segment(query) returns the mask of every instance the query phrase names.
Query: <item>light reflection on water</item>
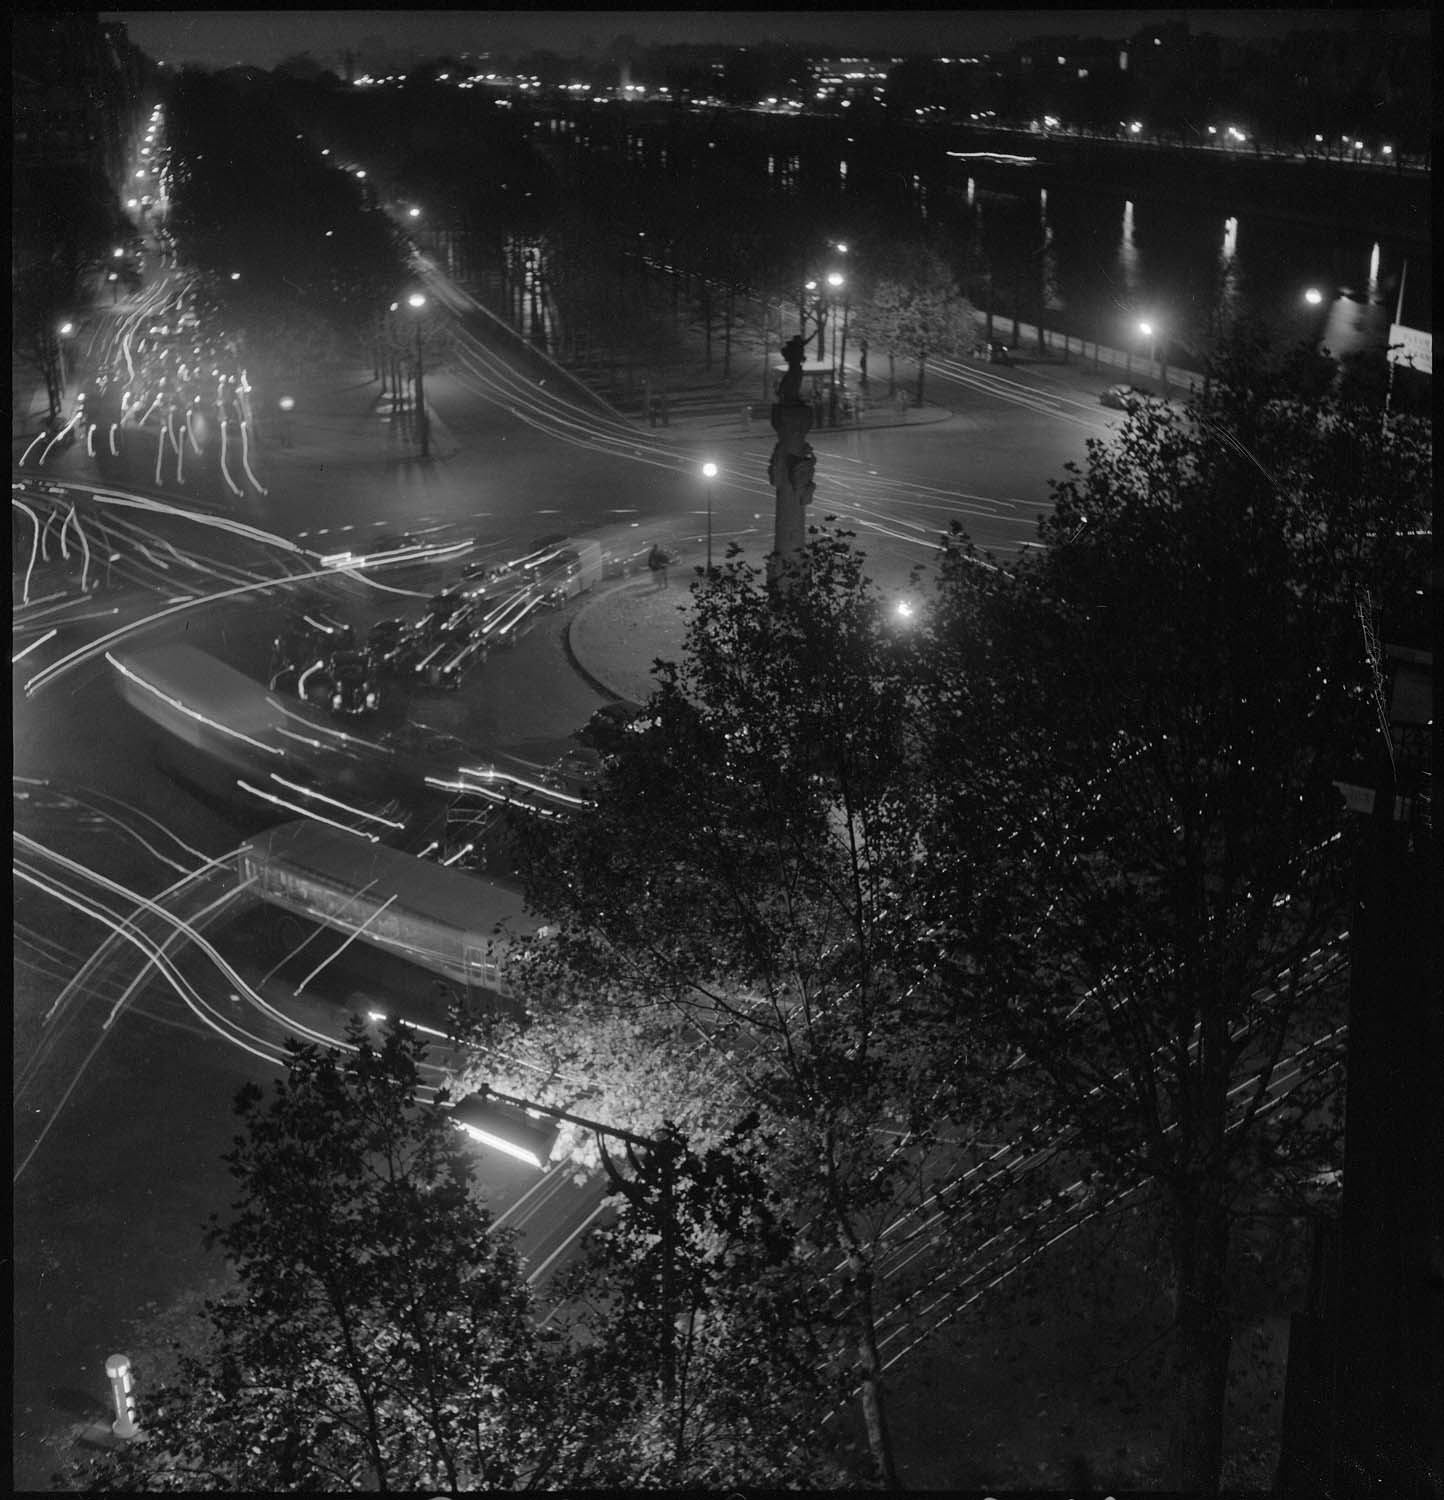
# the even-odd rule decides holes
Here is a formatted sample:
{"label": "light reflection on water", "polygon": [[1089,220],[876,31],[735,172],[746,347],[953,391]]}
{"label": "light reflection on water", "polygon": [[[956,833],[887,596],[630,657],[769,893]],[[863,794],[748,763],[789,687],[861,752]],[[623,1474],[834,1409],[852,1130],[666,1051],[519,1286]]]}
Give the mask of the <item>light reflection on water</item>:
{"label": "light reflection on water", "polygon": [[[1056,326],[1085,337],[1117,341],[1146,307],[1169,329],[1219,328],[1243,316],[1261,316],[1283,340],[1324,337],[1336,354],[1383,345],[1405,255],[1402,243],[1382,236],[1368,223],[1333,229],[1269,216],[1256,208],[1117,194],[1055,181],[1045,190],[1022,170],[915,170],[915,162],[890,159],[882,167],[866,155],[819,153],[815,161],[767,144],[740,169],[784,193],[820,187],[866,198],[875,191],[894,194],[899,213],[943,228],[961,246],[976,238],[992,271],[994,311],[1003,315],[1035,305],[1037,270],[1044,269],[1044,295]],[[1302,293],[1314,285],[1326,299],[1317,308],[1306,305]],[[983,272],[973,294],[984,297],[988,278]]]}

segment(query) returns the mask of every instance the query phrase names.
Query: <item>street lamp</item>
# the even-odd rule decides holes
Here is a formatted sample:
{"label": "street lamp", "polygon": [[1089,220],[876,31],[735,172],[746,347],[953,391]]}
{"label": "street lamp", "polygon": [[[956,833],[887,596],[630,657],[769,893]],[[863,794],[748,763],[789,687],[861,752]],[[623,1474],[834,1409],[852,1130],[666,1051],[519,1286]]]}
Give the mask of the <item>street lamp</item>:
{"label": "street lamp", "polygon": [[657,1140],[500,1092],[485,1084],[476,1092],[460,1100],[450,1111],[451,1121],[473,1138],[544,1171],[558,1133],[556,1127],[541,1124],[536,1115],[579,1126],[596,1134],[603,1165],[613,1189],[639,1207],[644,1202],[641,1188],[623,1178],[606,1150],[605,1137],[622,1141],[635,1168],[634,1148],[656,1158],[660,1169],[661,1302],[661,1379],[664,1398],[670,1399],[675,1389],[674,1286],[676,1222],[674,1208],[677,1137],[672,1125],[664,1126],[664,1139]]}
{"label": "street lamp", "polygon": [[712,529],[713,483],[718,471],[717,463],[709,461],[703,464],[701,471],[704,478],[707,482],[707,532],[706,575],[710,581],[712,575]]}
{"label": "street lamp", "polygon": [[[830,425],[836,426],[839,383],[838,370],[838,320],[834,309],[830,314],[833,325],[832,338],[831,377],[829,388],[829,419]],[[827,274],[826,279],[830,294],[834,295],[841,289],[846,280],[842,273],[834,271]],[[818,356],[820,360],[826,357],[820,324]]]}
{"label": "street lamp", "polygon": [[[424,386],[422,325],[418,317],[415,327],[416,343],[416,408],[421,451],[421,459],[429,459],[429,427],[424,396]],[[416,313],[428,304],[425,295],[414,291],[406,299],[409,307]]]}
{"label": "street lamp", "polygon": [[1311,305],[1316,306],[1322,302],[1323,296],[1321,292],[1316,288],[1310,287],[1304,292],[1304,300]]}
{"label": "street lamp", "polygon": [[1163,342],[1161,336],[1161,329],[1157,330],[1151,322],[1145,320],[1138,323],[1139,331],[1148,342],[1149,373],[1152,374],[1152,364],[1156,357],[1159,367],[1159,378],[1163,387],[1163,396],[1166,401],[1168,394],[1166,356],[1163,350]]}
{"label": "street lamp", "polygon": [[[57,327],[58,338],[57,345],[58,362],[61,390],[68,386],[70,375],[70,346],[68,341],[75,335],[75,325],[67,319]],[[51,391],[51,418],[54,419],[58,413],[54,391]]]}

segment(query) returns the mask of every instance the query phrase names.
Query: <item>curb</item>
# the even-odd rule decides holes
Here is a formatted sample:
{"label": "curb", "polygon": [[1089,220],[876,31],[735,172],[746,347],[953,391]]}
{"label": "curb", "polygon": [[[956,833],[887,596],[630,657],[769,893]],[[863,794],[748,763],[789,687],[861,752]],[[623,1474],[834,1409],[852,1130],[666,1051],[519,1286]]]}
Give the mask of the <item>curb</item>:
{"label": "curb", "polygon": [[[965,414],[928,404],[916,415],[895,419],[857,422],[833,427],[813,427],[807,434],[807,441],[830,437],[845,437],[852,433],[903,428],[938,424]],[[757,425],[759,430],[748,432],[700,429],[689,433],[678,424],[669,436],[673,443],[702,441],[719,442],[775,441],[775,434],[763,418]]]}
{"label": "curb", "polygon": [[572,630],[588,615],[616,594],[632,590],[646,589],[647,584],[645,580],[620,583],[594,596],[580,609],[565,621],[561,634],[563,650],[569,663],[588,685],[610,701],[627,701],[627,695],[618,691],[598,677],[583,665],[576,654],[572,641]]}

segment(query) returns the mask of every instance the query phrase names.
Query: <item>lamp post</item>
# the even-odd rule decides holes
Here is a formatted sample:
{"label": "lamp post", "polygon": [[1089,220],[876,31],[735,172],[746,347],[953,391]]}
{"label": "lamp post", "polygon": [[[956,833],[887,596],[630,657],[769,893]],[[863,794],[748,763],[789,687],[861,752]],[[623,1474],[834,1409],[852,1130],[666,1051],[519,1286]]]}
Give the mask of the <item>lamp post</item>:
{"label": "lamp post", "polygon": [[718,471],[717,463],[709,461],[703,464],[701,472],[706,481],[707,507],[707,530],[706,575],[710,581],[712,574],[712,532],[713,482]]}
{"label": "lamp post", "polygon": [[1166,401],[1168,394],[1166,351],[1160,330],[1156,331],[1154,325],[1147,321],[1141,321],[1138,326],[1140,332],[1147,341],[1150,375],[1154,359],[1158,361],[1159,377],[1163,389],[1162,394]]}
{"label": "lamp post", "polygon": [[[814,300],[813,313],[818,344],[817,357],[820,362],[824,355],[825,305],[816,280],[808,280],[804,285],[804,292],[814,292],[818,294]],[[806,316],[804,297],[799,304],[799,320],[805,343],[807,338],[805,328]]]}
{"label": "lamp post", "polygon": [[[418,317],[415,328],[416,346],[416,409],[422,460],[429,459],[429,426],[425,404],[424,389],[422,326]],[[408,306],[418,313],[427,303],[425,295],[418,292],[409,295],[407,299]]]}
{"label": "lamp post", "polygon": [[589,1130],[596,1134],[603,1164],[613,1188],[638,1207],[644,1202],[640,1187],[623,1179],[605,1148],[606,1136],[622,1141],[636,1167],[635,1149],[654,1156],[660,1167],[661,1309],[661,1381],[664,1398],[670,1400],[675,1390],[675,1176],[678,1141],[674,1127],[665,1124],[662,1139],[654,1139],[582,1117],[560,1109],[508,1095],[484,1085],[451,1109],[453,1123],[477,1140],[544,1170],[557,1132],[527,1120],[525,1115],[541,1115]]}
{"label": "lamp post", "polygon": [[[829,403],[831,425],[836,425],[836,418],[839,386],[838,337],[838,321],[835,311],[832,315],[833,328],[831,365],[832,375]],[[845,278],[842,273],[834,271],[829,273],[826,278],[828,286],[833,294],[837,294],[845,283]]]}
{"label": "lamp post", "polygon": [[68,384],[70,377],[70,341],[75,333],[75,325],[68,320],[61,323],[57,329],[58,336],[59,370],[62,388]]}

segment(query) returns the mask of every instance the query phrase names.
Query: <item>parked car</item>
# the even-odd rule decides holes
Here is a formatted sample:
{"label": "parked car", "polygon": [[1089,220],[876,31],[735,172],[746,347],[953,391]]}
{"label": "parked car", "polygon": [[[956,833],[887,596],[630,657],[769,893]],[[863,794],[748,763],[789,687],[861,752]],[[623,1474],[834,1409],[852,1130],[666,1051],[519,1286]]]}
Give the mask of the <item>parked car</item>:
{"label": "parked car", "polygon": [[1132,411],[1149,399],[1148,393],[1128,384],[1118,384],[1109,387],[1102,392],[1099,399],[1101,404],[1112,409]]}
{"label": "parked car", "polygon": [[554,762],[550,770],[561,790],[571,796],[585,796],[590,792],[602,768],[602,755],[596,748],[578,745],[568,749]]}
{"label": "parked car", "polygon": [[604,756],[614,751],[620,743],[621,737],[644,712],[643,706],[629,700],[616,700],[597,709],[585,725],[573,734],[573,739],[583,747],[595,750]]}

